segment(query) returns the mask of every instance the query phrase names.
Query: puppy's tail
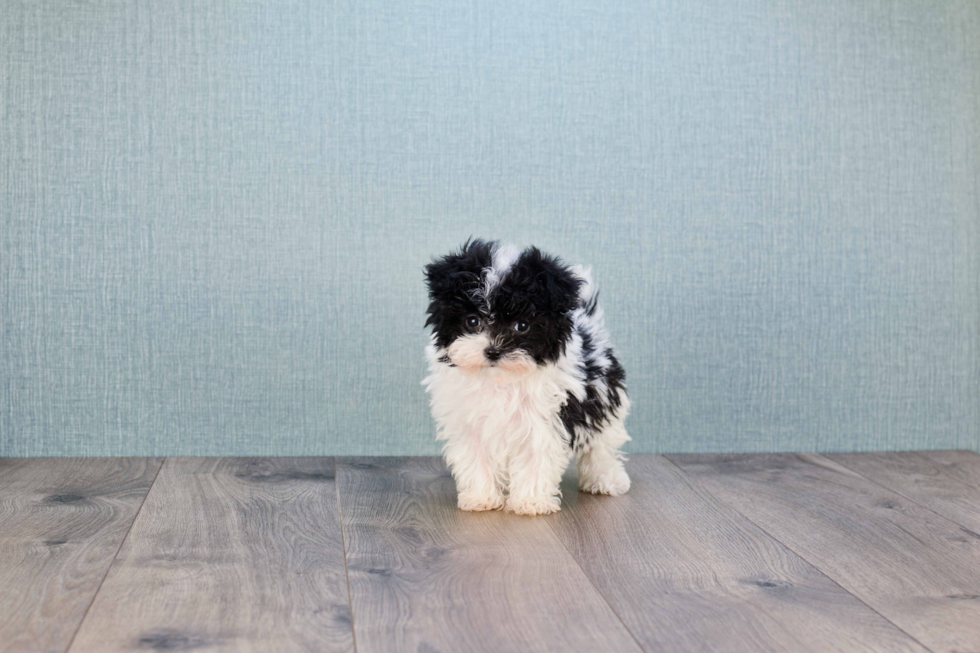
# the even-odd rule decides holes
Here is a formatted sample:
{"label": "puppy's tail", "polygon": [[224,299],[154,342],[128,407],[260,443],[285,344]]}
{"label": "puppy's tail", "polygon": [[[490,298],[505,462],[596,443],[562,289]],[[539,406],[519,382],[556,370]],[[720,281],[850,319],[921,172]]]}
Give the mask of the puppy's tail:
{"label": "puppy's tail", "polygon": [[598,290],[592,278],[592,268],[579,265],[574,265],[569,268],[572,273],[582,281],[579,292],[580,305],[587,315],[592,316],[596,313],[598,298]]}

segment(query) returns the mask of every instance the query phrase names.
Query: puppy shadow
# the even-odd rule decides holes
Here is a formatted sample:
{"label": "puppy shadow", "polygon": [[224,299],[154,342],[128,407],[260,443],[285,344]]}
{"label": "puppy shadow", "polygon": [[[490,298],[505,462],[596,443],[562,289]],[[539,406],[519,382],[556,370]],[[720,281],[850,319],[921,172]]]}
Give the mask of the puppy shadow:
{"label": "puppy shadow", "polygon": [[[574,511],[576,518],[589,519],[595,518],[604,522],[615,517],[612,516],[629,513],[629,506],[639,498],[634,496],[637,487],[635,477],[633,481],[633,488],[625,494],[617,496],[612,496],[580,491],[579,486],[579,475],[574,463],[564,472],[560,485],[562,510],[557,515]],[[627,472],[630,464],[626,462]]]}
{"label": "puppy shadow", "polygon": [[576,506],[583,496],[579,489],[579,476],[574,461],[564,473],[560,484],[561,496],[561,504],[563,509]]}

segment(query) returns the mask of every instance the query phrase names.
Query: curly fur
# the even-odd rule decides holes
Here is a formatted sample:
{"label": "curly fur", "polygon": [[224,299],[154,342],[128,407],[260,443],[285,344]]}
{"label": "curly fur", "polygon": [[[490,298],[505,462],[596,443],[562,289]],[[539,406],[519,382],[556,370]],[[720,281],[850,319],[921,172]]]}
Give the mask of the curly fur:
{"label": "curly fur", "polygon": [[433,328],[427,352],[429,374],[425,381],[444,454],[457,485],[459,507],[464,510],[493,510],[502,508],[524,515],[546,514],[560,510],[559,480],[572,457],[577,456],[581,490],[619,496],[631,486],[620,448],[630,439],[623,424],[629,409],[624,373],[609,341],[589,269],[567,265],[532,246],[522,251],[493,242],[471,239],[457,251],[433,261],[425,269],[430,301],[426,325]]}

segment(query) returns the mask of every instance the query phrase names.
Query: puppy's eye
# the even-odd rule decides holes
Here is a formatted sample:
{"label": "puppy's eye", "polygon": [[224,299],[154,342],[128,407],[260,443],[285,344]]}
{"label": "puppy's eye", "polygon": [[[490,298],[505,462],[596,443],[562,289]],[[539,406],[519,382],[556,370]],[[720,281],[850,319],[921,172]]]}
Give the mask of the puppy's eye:
{"label": "puppy's eye", "polygon": [[471,315],[466,318],[466,323],[467,327],[471,329],[477,329],[480,325],[480,318],[476,316]]}
{"label": "puppy's eye", "polygon": [[516,331],[521,332],[526,332],[529,328],[529,323],[525,321],[518,321],[514,323],[513,327]]}

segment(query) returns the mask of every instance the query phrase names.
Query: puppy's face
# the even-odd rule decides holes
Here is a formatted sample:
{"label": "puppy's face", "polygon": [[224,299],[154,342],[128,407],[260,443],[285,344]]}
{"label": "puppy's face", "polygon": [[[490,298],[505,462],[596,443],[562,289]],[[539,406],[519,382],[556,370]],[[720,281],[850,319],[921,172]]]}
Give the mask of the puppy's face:
{"label": "puppy's face", "polygon": [[522,252],[490,242],[476,240],[467,243],[460,250],[432,262],[425,268],[430,300],[426,325],[433,327],[434,342],[445,362],[474,373],[489,369],[518,374],[530,372],[537,366],[557,360],[564,351],[572,329],[571,311],[579,305],[578,291],[582,281],[560,262],[532,247]]}

